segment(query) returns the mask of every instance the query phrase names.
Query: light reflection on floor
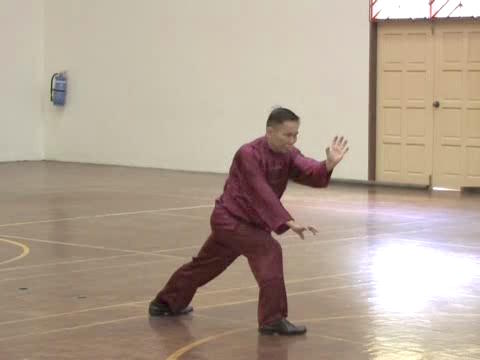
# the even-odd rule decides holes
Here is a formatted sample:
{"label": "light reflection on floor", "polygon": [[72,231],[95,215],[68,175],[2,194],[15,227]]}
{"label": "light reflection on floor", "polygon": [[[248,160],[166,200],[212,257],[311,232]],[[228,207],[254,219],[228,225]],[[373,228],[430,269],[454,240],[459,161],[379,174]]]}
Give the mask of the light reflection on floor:
{"label": "light reflection on floor", "polygon": [[480,260],[471,255],[467,255],[411,244],[390,244],[377,248],[372,263],[372,279],[374,283],[374,296],[373,300],[379,311],[383,311],[399,313],[412,313],[425,311],[431,301],[437,299],[445,299],[452,300],[467,293],[474,279],[480,275]]}
{"label": "light reflection on floor", "polygon": [[[472,339],[466,339],[464,344],[460,339],[447,350],[439,339],[447,334],[436,331],[452,321],[452,311],[457,303],[465,304],[465,297],[473,295],[476,281],[480,278],[480,259],[470,254],[464,254],[412,244],[390,244],[380,245],[374,253],[371,264],[372,278],[372,295],[369,300],[371,306],[372,326],[369,338],[369,352],[374,360],[395,360],[451,359],[468,358],[466,354],[478,354],[478,347],[470,347]],[[477,314],[470,314],[472,321],[478,321]]]}

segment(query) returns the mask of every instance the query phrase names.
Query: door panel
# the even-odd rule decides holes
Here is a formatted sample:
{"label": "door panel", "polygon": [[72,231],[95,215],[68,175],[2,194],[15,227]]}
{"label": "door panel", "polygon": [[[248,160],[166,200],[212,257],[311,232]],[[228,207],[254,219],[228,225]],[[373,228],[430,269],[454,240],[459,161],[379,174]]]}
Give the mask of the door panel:
{"label": "door panel", "polygon": [[433,50],[432,31],[429,24],[380,24],[378,33],[377,116],[377,180],[391,182],[417,184],[429,184],[430,177],[432,170],[432,134],[433,68]]}
{"label": "door panel", "polygon": [[435,80],[435,98],[441,105],[434,110],[434,136],[433,185],[457,189],[463,186],[480,186],[480,23],[448,23],[436,23],[435,30],[435,57],[436,61]]}

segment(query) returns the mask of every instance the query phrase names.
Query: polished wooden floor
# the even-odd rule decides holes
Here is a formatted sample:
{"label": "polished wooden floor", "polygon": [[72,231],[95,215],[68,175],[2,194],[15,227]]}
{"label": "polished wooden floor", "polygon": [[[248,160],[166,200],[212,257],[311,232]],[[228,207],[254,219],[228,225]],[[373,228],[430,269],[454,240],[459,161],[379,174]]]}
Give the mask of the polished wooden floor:
{"label": "polished wooden floor", "polygon": [[289,232],[279,238],[284,250],[285,273],[291,320],[308,326],[308,335],[294,338],[259,336],[256,327],[257,286],[245,260],[240,258],[225,272],[199,291],[193,302],[196,311],[182,318],[149,319],[146,313],[147,304],[177,267],[194,255],[209,233],[209,216],[213,202],[223,188],[224,176],[160,170],[47,162],[0,163],[0,359],[233,359],[354,359],[403,360],[480,359],[480,199],[479,195],[338,185],[332,184],[328,189],[316,190],[292,184],[285,195],[284,204],[299,221],[317,226],[321,232],[302,241]]}

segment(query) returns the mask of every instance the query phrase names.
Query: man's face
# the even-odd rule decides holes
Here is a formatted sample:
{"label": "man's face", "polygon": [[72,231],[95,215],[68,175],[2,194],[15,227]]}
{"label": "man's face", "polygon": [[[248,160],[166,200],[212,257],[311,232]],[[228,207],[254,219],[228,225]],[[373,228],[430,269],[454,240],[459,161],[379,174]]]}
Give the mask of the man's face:
{"label": "man's face", "polygon": [[275,125],[271,127],[267,127],[267,139],[270,146],[274,151],[284,153],[289,151],[293,146],[297,140],[299,125],[299,121],[286,121],[279,125]]}

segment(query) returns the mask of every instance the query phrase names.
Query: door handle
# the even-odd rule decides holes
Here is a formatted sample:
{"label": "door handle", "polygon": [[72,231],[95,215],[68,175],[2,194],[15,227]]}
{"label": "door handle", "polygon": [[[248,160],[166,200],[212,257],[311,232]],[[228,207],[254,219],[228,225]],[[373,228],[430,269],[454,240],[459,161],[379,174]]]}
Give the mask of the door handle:
{"label": "door handle", "polygon": [[437,101],[434,101],[432,105],[434,106],[432,107],[439,108],[440,104],[440,102],[436,100]]}

